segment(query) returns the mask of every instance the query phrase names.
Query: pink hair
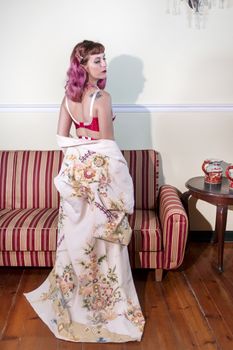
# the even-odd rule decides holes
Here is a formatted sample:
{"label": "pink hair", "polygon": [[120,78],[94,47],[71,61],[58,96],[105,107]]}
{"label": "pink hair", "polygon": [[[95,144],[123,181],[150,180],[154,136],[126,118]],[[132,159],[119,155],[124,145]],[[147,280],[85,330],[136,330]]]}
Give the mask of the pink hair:
{"label": "pink hair", "polygon": [[[88,61],[90,55],[98,54],[104,52],[105,50],[104,46],[101,43],[85,40],[82,42],[77,44],[74,48],[71,55],[70,62],[70,66],[67,72],[68,77],[65,88],[65,92],[67,97],[73,101],[77,102],[81,102],[84,90],[86,88],[88,81],[88,74],[84,67],[84,66]],[[100,89],[104,89],[106,84],[106,79],[102,79],[97,82],[97,84]]]}

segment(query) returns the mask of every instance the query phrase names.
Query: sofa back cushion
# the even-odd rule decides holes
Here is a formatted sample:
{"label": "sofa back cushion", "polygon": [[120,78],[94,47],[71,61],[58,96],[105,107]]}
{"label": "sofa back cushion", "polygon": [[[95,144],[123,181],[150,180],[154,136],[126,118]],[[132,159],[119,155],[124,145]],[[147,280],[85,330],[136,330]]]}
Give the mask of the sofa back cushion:
{"label": "sofa back cushion", "polygon": [[124,150],[122,152],[128,164],[129,170],[133,180],[134,185],[135,205],[135,209],[152,209],[156,208],[156,200],[158,193],[159,166],[159,161],[157,152],[153,150]]}
{"label": "sofa back cushion", "polygon": [[[7,208],[17,209],[36,208],[55,208],[59,206],[59,197],[53,181],[60,169],[63,156],[62,151],[0,151],[0,209]],[[124,150],[122,152],[128,164],[129,170],[133,180],[134,185],[135,205],[135,209],[154,209],[156,206],[156,200],[158,192],[158,174],[159,168],[158,153],[153,150]]]}
{"label": "sofa back cushion", "polygon": [[53,182],[54,177],[58,174],[61,164],[63,156],[61,151],[7,151],[3,152],[0,152],[0,181],[1,187],[0,204],[0,208],[10,208],[15,209],[19,208],[23,209],[28,208],[55,208],[59,206],[59,196]]}
{"label": "sofa back cushion", "polygon": [[8,208],[12,208],[14,189],[14,166],[16,162],[16,158],[17,156],[16,152],[10,151],[0,151],[0,209]]}

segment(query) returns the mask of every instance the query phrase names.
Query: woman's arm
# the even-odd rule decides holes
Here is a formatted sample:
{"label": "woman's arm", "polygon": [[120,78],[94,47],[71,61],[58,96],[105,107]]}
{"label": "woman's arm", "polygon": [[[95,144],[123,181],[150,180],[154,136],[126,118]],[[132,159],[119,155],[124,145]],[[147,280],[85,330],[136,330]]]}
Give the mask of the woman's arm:
{"label": "woman's arm", "polygon": [[58,120],[57,134],[61,136],[66,136],[68,137],[69,135],[72,122],[72,121],[68,112],[65,106],[65,97],[64,97],[60,108],[59,121]]}
{"label": "woman's arm", "polygon": [[97,108],[99,125],[100,133],[100,138],[103,139],[109,139],[114,140],[114,135],[112,117],[112,111],[111,96],[106,92],[101,90],[101,94],[99,98],[96,106]]}

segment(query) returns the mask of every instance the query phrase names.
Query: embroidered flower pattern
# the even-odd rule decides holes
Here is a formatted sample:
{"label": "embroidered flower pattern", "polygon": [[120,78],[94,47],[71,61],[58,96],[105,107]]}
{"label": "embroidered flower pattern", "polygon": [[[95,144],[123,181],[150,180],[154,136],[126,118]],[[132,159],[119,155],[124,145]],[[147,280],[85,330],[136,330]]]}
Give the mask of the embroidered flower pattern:
{"label": "embroidered flower pattern", "polygon": [[61,274],[55,273],[55,272],[54,268],[51,273],[51,279],[52,283],[50,284],[50,288],[48,293],[43,293],[41,297],[42,300],[50,299],[57,302],[60,299],[61,303],[64,298],[68,300],[72,295],[73,290],[74,292],[75,286],[74,277],[75,275],[73,269],[72,264],[70,264],[62,268],[62,272]]}
{"label": "embroidered flower pattern", "polygon": [[73,196],[81,197],[81,198],[85,199],[89,203],[93,202],[94,198],[94,194],[93,193],[89,187],[90,186],[86,186],[80,183],[73,182],[73,187],[74,191]]}
{"label": "embroidered flower pattern", "polygon": [[127,300],[128,307],[125,313],[125,317],[136,326],[138,327],[140,331],[143,331],[145,320],[142,313],[141,309],[139,305],[134,305],[131,300]]}
{"label": "embroidered flower pattern", "polygon": [[84,177],[87,179],[91,179],[95,176],[96,172],[95,170],[91,168],[88,168],[84,170]]}
{"label": "embroidered flower pattern", "polygon": [[66,216],[64,213],[63,206],[63,200],[61,196],[60,200],[60,204],[58,218],[58,228],[59,232],[60,230],[63,226],[63,222]]}
{"label": "embroidered flower pattern", "polygon": [[[128,244],[131,237],[131,233],[132,231],[130,227],[126,215],[125,217],[121,216],[125,212],[124,201],[120,192],[117,199],[113,199],[109,193],[109,186],[111,186],[111,178],[109,174],[109,158],[106,156],[92,152],[85,156],[77,158],[74,154],[67,155],[65,159],[65,169],[63,173],[69,180],[73,191],[72,196],[81,198],[94,205],[106,215],[106,223],[103,228],[103,224],[99,226],[100,230],[96,226],[94,235],[95,237],[122,244]],[[95,196],[96,196],[95,191],[96,187],[93,188],[94,183],[97,187],[97,193],[98,191],[100,201],[96,203]],[[117,213],[122,212],[120,216]]]}
{"label": "embroidered flower pattern", "polygon": [[75,337],[73,333],[70,321],[70,315],[69,311],[70,305],[75,287],[74,278],[74,274],[73,269],[71,264],[64,267],[63,274],[59,275],[55,273],[55,269],[52,270],[49,276],[50,284],[49,291],[46,293],[42,293],[40,297],[41,301],[51,300],[54,312],[57,318],[50,320],[55,323],[59,332],[65,330],[70,337],[74,339]]}
{"label": "embroidered flower pattern", "polygon": [[58,287],[61,291],[64,296],[69,297],[70,295],[73,291],[75,287],[74,280],[74,274],[73,269],[71,264],[66,266],[65,267],[61,275],[56,274],[56,283]]}
{"label": "embroidered flower pattern", "polygon": [[92,190],[91,185],[98,182],[98,192],[102,195],[107,197],[107,187],[111,181],[108,170],[109,161],[107,156],[103,156],[92,152],[86,158],[85,156],[78,159],[74,154],[70,154],[66,156],[64,164],[65,168],[62,175],[68,177],[70,183],[73,189],[73,196],[82,198],[88,201],[88,203],[92,203],[94,199],[94,194]]}
{"label": "embroidered flower pattern", "polygon": [[[66,154],[59,177],[56,181],[61,197],[61,205],[59,215],[59,224],[56,261],[54,267],[35,302],[40,306],[44,313],[48,313],[48,321],[54,334],[59,334],[59,338],[81,342],[122,342],[134,340],[140,340],[144,324],[144,320],[135,294],[131,277],[124,248],[111,244],[105,244],[96,239],[95,233],[103,234],[107,237],[114,238],[116,243],[124,242],[126,236],[130,231],[125,208],[128,204],[127,187],[124,176],[118,176],[118,165],[108,156],[77,147],[69,149]],[[84,220],[79,227],[73,219],[75,214],[79,215],[79,208],[86,210],[84,218],[88,224],[85,230]],[[94,214],[93,223],[89,226],[90,214]],[[126,186],[121,186],[122,182]],[[98,227],[93,227],[94,223]]]}
{"label": "embroidered flower pattern", "polygon": [[83,267],[84,271],[79,277],[78,283],[79,285],[79,293],[83,299],[83,307],[87,309],[90,312],[89,319],[93,325],[102,325],[118,317],[117,313],[113,310],[115,305],[122,300],[122,298],[118,283],[118,277],[116,273],[116,267],[109,268],[105,275],[101,270],[101,266],[106,258],[105,255],[98,257],[94,251],[94,246],[89,246],[85,250],[86,259],[79,262]]}
{"label": "embroidered flower pattern", "polygon": [[106,240],[112,242],[127,245],[129,244],[132,234],[132,230],[129,224],[128,219],[125,215],[120,222],[121,223],[119,223],[113,219],[110,218],[107,223],[103,226],[104,225],[95,225],[94,230],[94,237]]}
{"label": "embroidered flower pattern", "polygon": [[104,157],[101,155],[96,155],[93,160],[93,162],[96,167],[100,167],[104,166],[105,162],[105,157]]}

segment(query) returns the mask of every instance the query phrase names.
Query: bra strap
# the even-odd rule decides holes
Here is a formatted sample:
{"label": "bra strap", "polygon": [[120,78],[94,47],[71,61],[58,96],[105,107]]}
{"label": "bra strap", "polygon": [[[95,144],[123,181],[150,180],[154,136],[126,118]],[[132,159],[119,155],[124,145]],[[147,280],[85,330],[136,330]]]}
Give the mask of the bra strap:
{"label": "bra strap", "polygon": [[93,115],[93,108],[95,99],[97,94],[99,90],[100,89],[96,90],[92,97],[91,103],[90,106],[90,116],[92,119]]}

